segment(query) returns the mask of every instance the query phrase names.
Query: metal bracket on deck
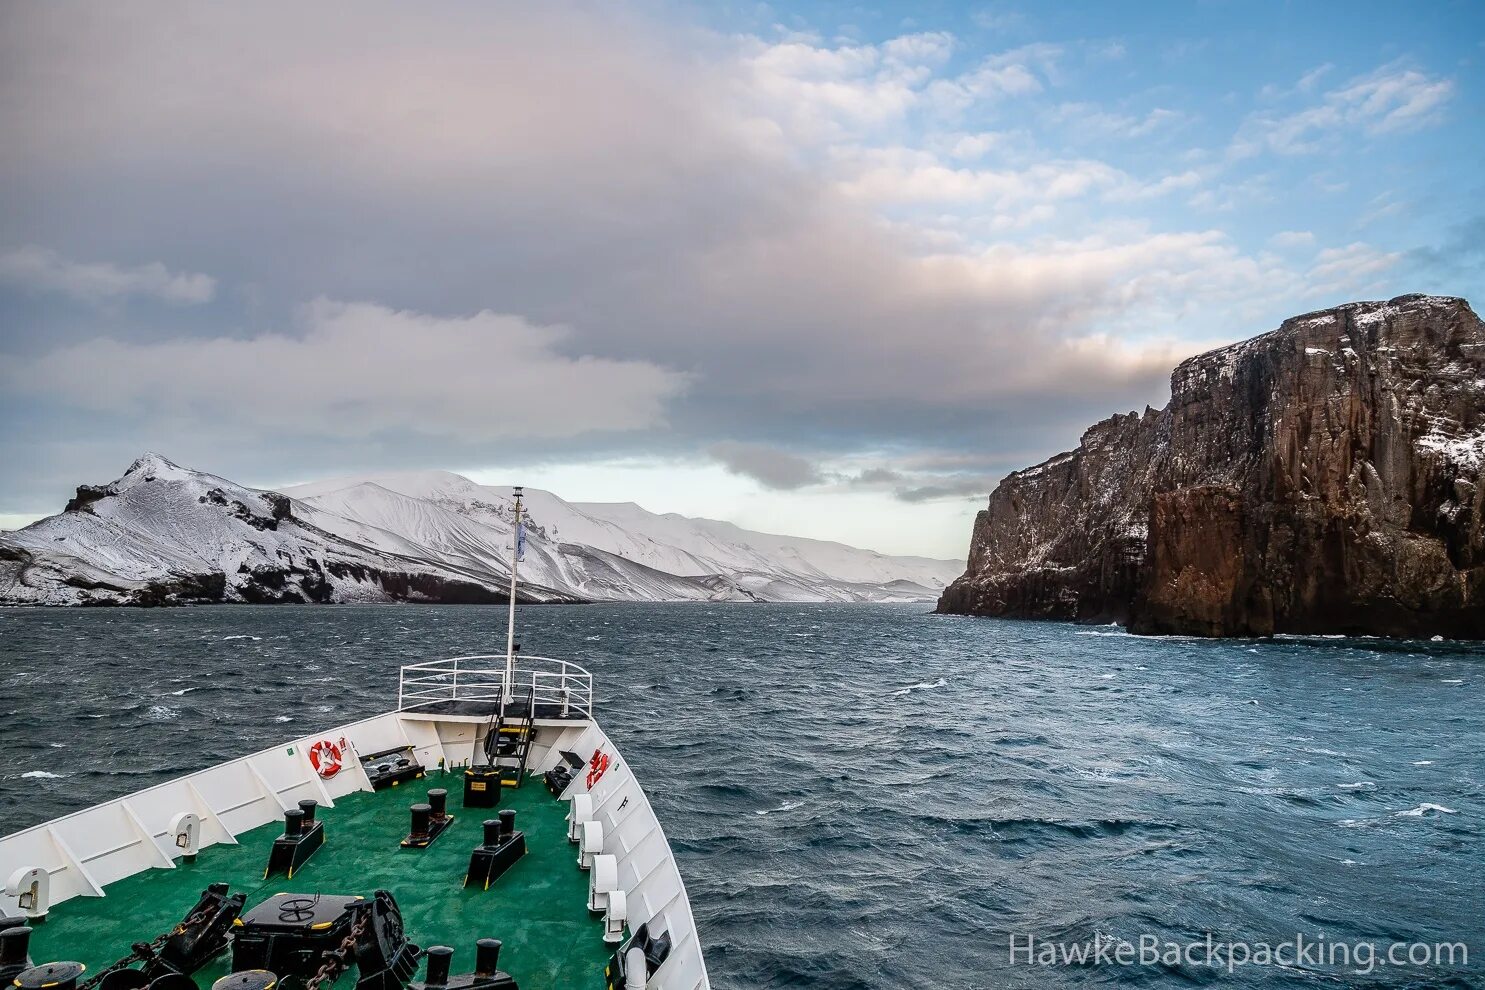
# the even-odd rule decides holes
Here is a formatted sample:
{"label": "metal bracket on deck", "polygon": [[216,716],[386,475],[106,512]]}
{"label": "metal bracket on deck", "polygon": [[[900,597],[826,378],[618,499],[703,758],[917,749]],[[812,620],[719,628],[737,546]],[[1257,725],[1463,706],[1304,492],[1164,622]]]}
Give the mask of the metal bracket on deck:
{"label": "metal bracket on deck", "polygon": [[50,882],[49,873],[42,867],[22,867],[11,875],[5,884],[5,893],[18,899],[18,907],[25,912],[28,919],[39,921],[46,919],[49,908],[50,896],[49,892]]}

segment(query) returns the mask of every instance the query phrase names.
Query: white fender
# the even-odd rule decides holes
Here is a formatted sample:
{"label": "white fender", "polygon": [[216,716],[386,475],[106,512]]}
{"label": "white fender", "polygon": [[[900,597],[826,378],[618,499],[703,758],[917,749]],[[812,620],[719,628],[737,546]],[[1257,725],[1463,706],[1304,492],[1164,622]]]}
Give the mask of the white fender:
{"label": "white fender", "polygon": [[579,849],[578,862],[581,869],[586,870],[591,869],[596,856],[602,852],[603,846],[603,827],[601,823],[596,821],[587,821],[582,824],[581,840]]}
{"label": "white fender", "polygon": [[632,946],[625,955],[625,990],[645,990],[648,977],[647,965],[643,949],[637,946]]}
{"label": "white fender", "polygon": [[616,947],[623,940],[623,932],[627,918],[627,896],[621,888],[609,892],[607,899],[607,908],[605,916],[605,929],[603,937],[605,944]]}
{"label": "white fender", "polygon": [[45,919],[49,909],[50,898],[49,893],[50,881],[48,872],[42,867],[22,867],[13,873],[6,882],[5,893],[18,899],[18,907],[24,911],[28,919],[37,920]]}
{"label": "white fender", "polygon": [[182,812],[172,818],[169,825],[169,834],[173,837],[174,845],[181,850],[184,857],[188,862],[194,859],[199,850],[201,824],[199,816],[190,812]]}
{"label": "white fender", "polygon": [[570,842],[576,843],[580,841],[582,824],[593,819],[593,800],[589,794],[576,794],[572,799],[567,818],[569,823],[568,830],[568,837]]}
{"label": "white fender", "polygon": [[590,887],[589,910],[595,913],[603,913],[607,910],[611,893],[619,889],[618,881],[617,860],[616,856],[599,854],[594,857],[592,870],[590,876]]}

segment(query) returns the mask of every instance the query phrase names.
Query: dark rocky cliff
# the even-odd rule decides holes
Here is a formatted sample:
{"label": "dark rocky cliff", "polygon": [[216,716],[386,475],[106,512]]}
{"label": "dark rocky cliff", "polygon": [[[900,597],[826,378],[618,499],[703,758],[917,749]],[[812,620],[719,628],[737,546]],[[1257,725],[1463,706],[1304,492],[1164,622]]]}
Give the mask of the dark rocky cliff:
{"label": "dark rocky cliff", "polygon": [[1273,333],[1189,359],[1172,373],[1172,402],[1163,410],[1114,417],[1089,429],[1076,450],[1005,478],[975,522],[967,573],[947,589],[938,606],[941,612],[1127,623],[1134,632],[1210,635],[1264,635],[1281,632],[1485,638],[1485,325],[1462,299],[1406,295],[1390,301],[1356,303],[1288,320]]}

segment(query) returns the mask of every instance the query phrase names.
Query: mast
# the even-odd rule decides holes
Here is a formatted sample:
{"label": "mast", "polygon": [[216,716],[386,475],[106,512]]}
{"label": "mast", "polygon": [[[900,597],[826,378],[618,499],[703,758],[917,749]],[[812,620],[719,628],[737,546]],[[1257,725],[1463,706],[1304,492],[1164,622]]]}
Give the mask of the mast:
{"label": "mast", "polygon": [[523,486],[515,486],[513,490],[514,496],[514,520],[508,613],[507,652],[501,709],[503,714],[506,703],[513,700],[514,655],[515,645],[514,640],[517,588],[517,570],[524,548],[524,538],[522,519],[522,508]]}

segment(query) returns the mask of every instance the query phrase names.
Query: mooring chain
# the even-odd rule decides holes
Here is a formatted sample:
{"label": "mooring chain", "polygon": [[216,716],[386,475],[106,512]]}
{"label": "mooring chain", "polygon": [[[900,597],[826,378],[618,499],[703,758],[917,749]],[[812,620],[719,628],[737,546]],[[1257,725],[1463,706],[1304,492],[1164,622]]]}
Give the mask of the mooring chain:
{"label": "mooring chain", "polygon": [[93,990],[108,974],[127,968],[137,960],[149,960],[163,945],[175,931],[159,935],[152,943],[137,943],[131,948],[131,952],[111,965],[97,972],[92,978],[80,984],[79,990]]}
{"label": "mooring chain", "polygon": [[314,975],[304,985],[304,990],[320,990],[321,985],[327,981],[333,983],[347,968],[356,943],[365,931],[370,911],[363,911],[358,914],[351,931],[342,942],[338,948],[325,954],[325,960]]}
{"label": "mooring chain", "polygon": [[126,968],[136,961],[148,961],[174,935],[183,931],[192,924],[209,916],[212,907],[208,906],[190,915],[171,930],[157,937],[150,943],[135,943],[131,948],[131,952],[114,963],[98,972],[92,977],[79,985],[79,990],[92,990],[109,974]]}

